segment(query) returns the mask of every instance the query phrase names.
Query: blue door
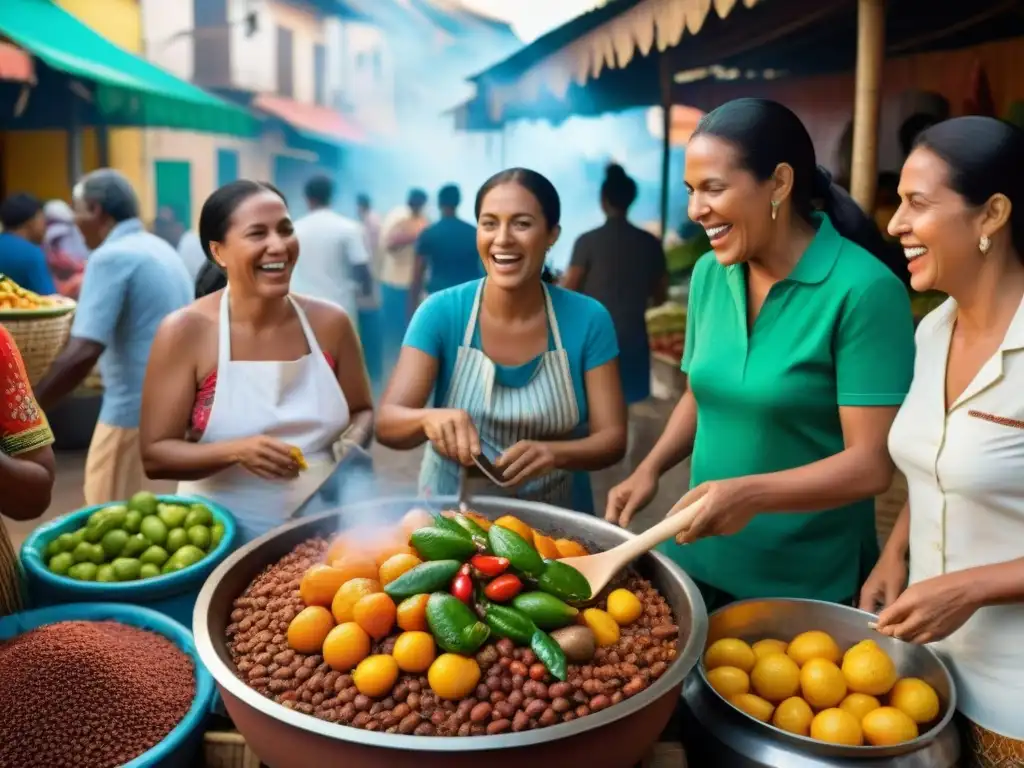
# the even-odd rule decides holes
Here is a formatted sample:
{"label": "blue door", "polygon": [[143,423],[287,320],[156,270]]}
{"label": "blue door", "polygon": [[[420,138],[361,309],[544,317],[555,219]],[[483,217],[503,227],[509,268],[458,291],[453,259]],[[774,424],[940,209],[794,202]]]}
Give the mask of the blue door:
{"label": "blue door", "polygon": [[239,156],[237,150],[223,149],[218,149],[216,158],[217,176],[217,183],[218,187],[223,186],[239,178]]}

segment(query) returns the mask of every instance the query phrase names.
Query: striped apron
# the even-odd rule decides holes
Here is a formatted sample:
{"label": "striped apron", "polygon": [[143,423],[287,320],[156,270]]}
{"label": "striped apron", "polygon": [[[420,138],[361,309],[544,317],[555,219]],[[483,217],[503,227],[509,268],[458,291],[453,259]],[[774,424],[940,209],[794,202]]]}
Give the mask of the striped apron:
{"label": "striped apron", "polygon": [[1,519],[0,522],[0,618],[20,611],[24,607],[23,592],[24,585],[21,571],[20,562]]}
{"label": "striped apron", "polygon": [[[466,411],[477,429],[482,442],[492,453],[499,454],[523,439],[538,441],[565,439],[579,425],[580,415],[567,354],[563,347],[558,325],[547,286],[543,286],[549,327],[554,348],[542,354],[528,383],[521,387],[506,387],[496,382],[496,364],[481,351],[472,346],[485,281],[480,282],[458,354],[444,407]],[[501,489],[486,480],[470,478],[475,486],[468,489],[471,494],[512,495],[518,498],[544,502],[569,508],[572,502],[572,472],[555,470],[512,489]],[[455,462],[443,457],[428,443],[421,468],[419,483],[420,492],[427,497],[459,494],[460,466]]]}

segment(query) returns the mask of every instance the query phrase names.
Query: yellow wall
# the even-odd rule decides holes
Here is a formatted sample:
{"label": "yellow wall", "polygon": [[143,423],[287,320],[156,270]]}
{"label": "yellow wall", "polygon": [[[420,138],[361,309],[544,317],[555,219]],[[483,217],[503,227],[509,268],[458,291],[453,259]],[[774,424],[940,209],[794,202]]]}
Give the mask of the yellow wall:
{"label": "yellow wall", "polygon": [[[27,191],[43,199],[58,198],[69,200],[73,180],[68,179],[67,134],[63,131],[40,131],[36,132],[7,132],[4,141],[4,185],[8,192]],[[115,44],[134,53],[142,53],[141,11],[138,0],[58,0],[59,5]],[[133,184],[139,197],[144,221],[152,219],[154,203],[146,159],[143,131],[137,129],[115,129],[109,131],[108,152],[110,166],[123,172]],[[97,145],[93,131],[87,130],[83,139],[82,171],[94,170],[98,164]]]}

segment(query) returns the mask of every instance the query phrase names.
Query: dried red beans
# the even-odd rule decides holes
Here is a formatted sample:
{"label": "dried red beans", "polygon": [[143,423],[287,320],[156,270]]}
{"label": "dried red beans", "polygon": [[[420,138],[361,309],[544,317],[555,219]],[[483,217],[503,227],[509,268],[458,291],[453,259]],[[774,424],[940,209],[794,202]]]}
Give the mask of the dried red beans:
{"label": "dried red beans", "polygon": [[[668,604],[649,582],[631,574],[616,584],[634,592],[645,607],[644,614],[632,625],[622,628],[618,644],[599,649],[590,664],[568,666],[568,681],[560,682],[536,669],[538,659],[530,649],[514,647],[510,641],[489,642],[475,654],[483,675],[473,696],[457,703],[436,698],[425,676],[401,674],[390,696],[376,701],[358,693],[350,675],[332,670],[319,655],[306,656],[290,649],[285,638],[288,623],[304,606],[298,590],[303,575],[310,566],[321,561],[329,543],[323,539],[308,539],[276,564],[266,568],[234,603],[227,632],[229,648],[240,680],[285,707],[329,721],[373,731],[430,736],[471,736],[518,732],[567,722],[607,708],[642,692],[663,674],[678,655],[679,629],[674,623]],[[374,644],[371,653],[390,653],[395,641],[395,635]]]}
{"label": "dried red beans", "polygon": [[183,719],[195,697],[194,662],[164,636],[114,621],[64,621],[35,628],[0,645],[0,766],[23,768],[111,768],[125,764],[159,743]]}

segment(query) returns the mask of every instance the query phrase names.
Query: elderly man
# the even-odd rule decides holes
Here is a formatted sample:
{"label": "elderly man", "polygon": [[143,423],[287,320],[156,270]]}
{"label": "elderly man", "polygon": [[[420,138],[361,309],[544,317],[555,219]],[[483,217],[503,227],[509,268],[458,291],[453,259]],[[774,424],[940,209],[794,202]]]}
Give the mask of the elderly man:
{"label": "elderly man", "polygon": [[157,327],[167,315],[193,301],[192,280],[178,255],[166,241],[146,231],[139,217],[138,199],[128,180],[115,170],[103,169],[88,174],[74,189],[73,200],[77,223],[89,248],[94,249],[88,261],[69,342],[36,388],[37,399],[46,411],[75,389],[99,361],[105,391],[100,417],[90,445],[86,465],[84,496],[89,506],[126,498],[141,488],[144,478],[139,448],[138,430],[142,385],[148,356]]}

